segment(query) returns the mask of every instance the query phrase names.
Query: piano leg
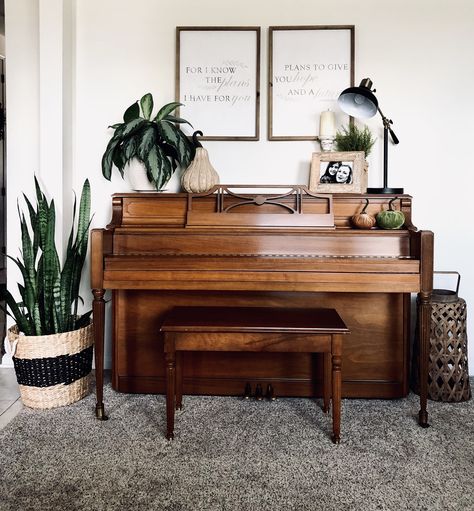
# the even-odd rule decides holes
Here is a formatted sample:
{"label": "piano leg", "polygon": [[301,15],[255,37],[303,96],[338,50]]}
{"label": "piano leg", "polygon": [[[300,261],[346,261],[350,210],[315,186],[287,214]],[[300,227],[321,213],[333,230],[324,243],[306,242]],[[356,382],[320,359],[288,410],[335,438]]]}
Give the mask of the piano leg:
{"label": "piano leg", "polygon": [[176,391],[175,384],[176,380],[175,367],[175,351],[174,350],[167,351],[165,356],[166,360],[166,401],[167,423],[167,429],[166,438],[171,441],[174,437],[174,428],[175,406],[175,401]]}
{"label": "piano leg", "polygon": [[104,326],[105,304],[104,298],[105,290],[103,289],[93,289],[92,291],[94,296],[93,305],[93,318],[94,338],[95,360],[96,392],[96,418],[100,420],[106,420],[109,418],[105,415],[105,411],[103,401],[103,376],[104,354]]}
{"label": "piano leg", "polygon": [[420,348],[419,373],[420,409],[419,414],[419,425],[424,428],[429,427],[428,421],[427,404],[428,367],[430,346],[431,309],[430,294],[420,293],[418,301],[419,305],[418,316],[419,314]]}
{"label": "piano leg", "polygon": [[332,368],[332,362],[330,353],[323,353],[323,360],[323,413],[329,413],[330,406],[331,390]]}
{"label": "piano leg", "polygon": [[176,354],[176,376],[175,380],[176,388],[176,401],[175,410],[182,410],[183,381],[182,368],[182,352],[178,351]]}
{"label": "piano leg", "polygon": [[341,374],[342,354],[342,335],[332,335],[332,350],[331,348],[332,355],[332,412],[333,428],[332,441],[335,445],[340,443],[341,406],[341,390],[342,378]]}

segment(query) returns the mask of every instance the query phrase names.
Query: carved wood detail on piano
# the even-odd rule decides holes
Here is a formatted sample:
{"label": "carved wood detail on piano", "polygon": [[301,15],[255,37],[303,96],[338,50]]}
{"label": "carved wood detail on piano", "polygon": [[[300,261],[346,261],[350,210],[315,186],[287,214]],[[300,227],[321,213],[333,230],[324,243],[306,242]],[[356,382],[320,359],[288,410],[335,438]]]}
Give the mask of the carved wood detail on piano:
{"label": "carved wood detail on piano", "polygon": [[[204,226],[219,228],[227,226],[236,226],[248,228],[257,227],[291,227],[297,229],[298,227],[335,228],[332,195],[328,194],[317,194],[310,192],[306,186],[283,185],[217,185],[208,192],[188,195],[187,219],[186,227],[200,227]],[[193,207],[201,198],[213,196],[215,200],[215,210],[210,212],[197,209]],[[307,196],[320,202],[320,212],[307,212],[305,208]],[[258,193],[258,190],[263,191],[268,188],[281,190],[281,193]],[[255,208],[261,208],[265,210],[256,214]],[[234,190],[242,190],[239,194]],[[251,192],[244,192],[250,188]]]}

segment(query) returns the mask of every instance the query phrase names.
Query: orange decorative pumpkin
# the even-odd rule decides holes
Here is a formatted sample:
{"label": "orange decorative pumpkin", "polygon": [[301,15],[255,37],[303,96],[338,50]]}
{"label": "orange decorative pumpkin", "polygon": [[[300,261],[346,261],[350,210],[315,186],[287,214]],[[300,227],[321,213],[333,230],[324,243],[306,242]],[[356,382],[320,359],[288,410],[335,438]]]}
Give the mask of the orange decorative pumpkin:
{"label": "orange decorative pumpkin", "polygon": [[351,217],[352,224],[357,228],[362,229],[370,229],[375,226],[376,220],[374,216],[365,211],[369,205],[369,201],[370,200],[366,199],[366,203],[364,207],[360,213],[356,214]]}

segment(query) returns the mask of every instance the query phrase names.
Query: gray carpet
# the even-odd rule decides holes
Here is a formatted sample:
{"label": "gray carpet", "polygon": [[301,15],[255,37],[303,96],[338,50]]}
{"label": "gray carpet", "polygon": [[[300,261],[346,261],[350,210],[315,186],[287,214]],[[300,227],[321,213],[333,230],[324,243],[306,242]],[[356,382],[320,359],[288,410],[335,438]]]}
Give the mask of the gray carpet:
{"label": "gray carpet", "polygon": [[418,397],[412,394],[408,399],[392,401],[343,400],[342,444],[335,446],[330,442],[331,420],[321,412],[319,400],[299,399],[280,399],[275,402],[248,402],[237,398],[184,396],[185,409],[177,414],[174,442],[164,440],[165,404],[163,396],[117,394],[107,387],[105,397],[110,421],[100,422],[93,418],[94,395],[68,407],[49,411],[24,410],[0,434],[0,510],[171,510],[175,511],[220,510],[258,511],[271,510],[474,510],[474,401],[454,404],[429,402],[431,428],[422,430],[417,424]]}

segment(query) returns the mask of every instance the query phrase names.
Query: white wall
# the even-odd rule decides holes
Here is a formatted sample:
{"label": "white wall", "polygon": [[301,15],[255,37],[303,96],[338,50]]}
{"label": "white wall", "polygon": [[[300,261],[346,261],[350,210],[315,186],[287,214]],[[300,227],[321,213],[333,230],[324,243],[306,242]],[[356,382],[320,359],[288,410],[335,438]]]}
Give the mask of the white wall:
{"label": "white wall", "polygon": [[[246,0],[219,2],[215,0],[176,0],[172,3],[154,0],[69,0],[65,2],[63,17],[63,59],[44,49],[48,42],[39,25],[51,24],[57,31],[59,22],[52,5],[42,0],[6,0],[6,15],[8,134],[8,213],[10,220],[8,243],[10,253],[19,244],[15,227],[15,201],[20,191],[31,189],[31,176],[40,163],[39,140],[45,137],[39,106],[45,104],[44,87],[48,79],[39,73],[39,64],[61,67],[71,83],[61,91],[66,100],[62,104],[70,122],[62,125],[62,141],[69,149],[70,160],[61,192],[65,201],[71,184],[78,192],[86,176],[90,179],[93,193],[94,226],[104,226],[110,219],[110,194],[130,189],[117,172],[110,183],[102,179],[100,160],[110,136],[107,126],[120,120],[124,109],[146,92],[152,92],[158,105],[174,99],[175,27],[198,25],[262,26],[261,85],[261,133],[259,142],[205,142],[214,166],[220,174],[222,183],[307,183],[310,155],[320,147],[314,142],[268,142],[266,133],[267,27],[274,25],[309,25],[354,24],[356,28],[356,82],[367,75],[374,81],[378,98],[385,114],[393,119],[400,145],[389,149],[390,185],[404,187],[414,198],[414,222],[418,227],[435,231],[435,269],[456,270],[463,274],[460,293],[471,307],[474,302],[474,270],[471,261],[474,243],[470,209],[472,193],[469,173],[474,171],[467,157],[474,137],[474,103],[471,93],[474,76],[471,54],[474,50],[474,3],[470,0],[399,0],[395,2],[336,0],[325,2],[318,0]],[[382,149],[379,141],[371,157],[369,186],[381,186]],[[379,117],[367,123],[381,141],[382,131]],[[171,192],[178,189],[177,175],[169,186]],[[474,358],[471,352],[469,372],[474,373]],[[83,295],[88,296],[88,279],[86,275]],[[469,317],[469,332],[474,323]]]}

